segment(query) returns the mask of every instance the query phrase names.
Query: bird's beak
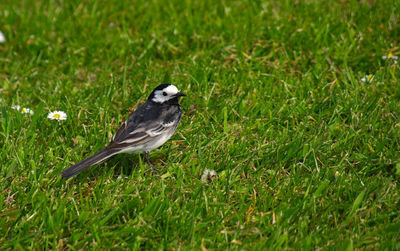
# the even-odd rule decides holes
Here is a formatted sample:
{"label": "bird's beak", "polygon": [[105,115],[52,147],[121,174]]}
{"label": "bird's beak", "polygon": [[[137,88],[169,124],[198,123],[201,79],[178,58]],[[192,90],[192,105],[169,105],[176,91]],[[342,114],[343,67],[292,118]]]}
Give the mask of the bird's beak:
{"label": "bird's beak", "polygon": [[176,95],[175,93],[175,97],[179,97],[186,96],[186,95],[180,92],[179,91]]}

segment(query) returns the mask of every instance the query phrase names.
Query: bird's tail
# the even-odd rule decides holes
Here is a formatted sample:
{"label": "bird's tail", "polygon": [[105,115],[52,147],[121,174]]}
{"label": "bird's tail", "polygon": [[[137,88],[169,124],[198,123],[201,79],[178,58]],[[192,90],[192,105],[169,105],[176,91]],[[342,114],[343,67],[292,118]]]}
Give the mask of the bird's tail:
{"label": "bird's tail", "polygon": [[109,158],[118,153],[115,151],[111,151],[106,148],[105,148],[86,159],[62,171],[61,174],[63,178],[67,179],[72,177],[83,170],[91,166]]}

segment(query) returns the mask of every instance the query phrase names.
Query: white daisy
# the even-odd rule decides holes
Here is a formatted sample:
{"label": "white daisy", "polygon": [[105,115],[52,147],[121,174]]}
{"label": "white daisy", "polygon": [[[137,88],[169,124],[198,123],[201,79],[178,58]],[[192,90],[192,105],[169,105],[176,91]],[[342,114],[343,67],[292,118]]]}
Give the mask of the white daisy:
{"label": "white daisy", "polygon": [[334,175],[335,177],[336,180],[339,176],[340,174],[337,170]]}
{"label": "white daisy", "polygon": [[374,75],[370,74],[365,75],[362,79],[361,77],[361,80],[362,82],[367,83],[372,82],[372,81],[374,77]]}
{"label": "white daisy", "polygon": [[47,117],[48,118],[54,120],[66,120],[67,118],[67,114],[65,112],[61,111],[53,111],[55,112],[50,112]]}
{"label": "white daisy", "polygon": [[32,114],[30,115],[34,114],[33,110],[32,110],[28,108],[20,108],[22,107],[18,105],[14,105],[10,107],[13,109],[19,111],[21,111],[21,113],[26,114]]}
{"label": "white daisy", "polygon": [[21,108],[19,105],[14,105],[10,107],[13,109],[19,111]]}
{"label": "white daisy", "polygon": [[4,34],[0,31],[0,43],[4,43],[5,42],[5,38]]}
{"label": "white daisy", "polygon": [[21,111],[21,113],[28,114],[34,115],[32,114],[34,114],[33,110],[32,110],[28,108],[22,108]]}
{"label": "white daisy", "polygon": [[389,59],[396,61],[397,59],[398,61],[398,56],[396,56],[391,53],[388,54],[383,56],[382,55],[382,59],[386,59],[384,60]]}
{"label": "white daisy", "polygon": [[213,170],[205,169],[201,177],[201,181],[204,183],[212,182],[213,180],[214,179],[218,177],[218,176],[217,172]]}

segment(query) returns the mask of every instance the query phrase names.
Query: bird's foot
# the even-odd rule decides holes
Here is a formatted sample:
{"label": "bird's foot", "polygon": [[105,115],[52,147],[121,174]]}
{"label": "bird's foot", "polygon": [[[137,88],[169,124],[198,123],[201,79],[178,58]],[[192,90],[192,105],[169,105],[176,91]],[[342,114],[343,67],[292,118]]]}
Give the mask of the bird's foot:
{"label": "bird's foot", "polygon": [[145,172],[145,173],[152,172],[150,173],[154,176],[160,176],[157,174],[161,171],[157,168],[156,169],[154,165],[151,165],[150,168],[148,168]]}
{"label": "bird's foot", "polygon": [[154,167],[157,167],[149,161],[149,154],[147,151],[145,154],[145,159],[147,163],[150,167],[150,168],[145,171],[145,173],[149,172],[150,170],[153,176],[157,173],[161,171],[160,170]]}

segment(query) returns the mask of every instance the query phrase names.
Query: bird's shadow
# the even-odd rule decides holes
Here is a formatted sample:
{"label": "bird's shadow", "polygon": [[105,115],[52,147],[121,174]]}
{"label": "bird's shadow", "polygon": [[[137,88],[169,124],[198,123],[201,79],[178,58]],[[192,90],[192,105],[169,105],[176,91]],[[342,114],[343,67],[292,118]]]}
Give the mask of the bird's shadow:
{"label": "bird's shadow", "polygon": [[138,155],[139,154],[134,155],[128,154],[121,154],[113,158],[109,159],[106,163],[102,163],[102,168],[98,170],[104,172],[105,167],[106,168],[112,168],[115,177],[121,176],[121,175],[125,176],[129,176],[133,173],[131,172],[136,172],[140,171],[140,162],[141,160],[143,164],[143,157]]}
{"label": "bird's shadow", "polygon": [[[109,177],[117,179],[119,176],[128,177],[134,175],[151,174],[151,172],[146,172],[149,170],[149,166],[145,161],[143,155],[135,154],[119,154],[91,167],[77,175],[81,177],[74,179],[73,183],[76,184],[80,183],[84,180],[88,180],[95,181],[99,179],[99,177],[105,177],[105,173],[110,172],[113,177]],[[154,155],[156,156],[150,157],[151,161],[159,162],[160,165],[160,156]],[[133,173],[137,171],[137,174]]]}
{"label": "bird's shadow", "polygon": [[137,154],[133,155],[129,154],[119,154],[112,157],[103,162],[93,166],[89,167],[87,171],[85,169],[86,175],[82,175],[84,179],[88,178],[94,180],[101,176],[103,176],[105,172],[109,172],[110,169],[112,169],[113,176],[116,178],[120,176],[130,176],[134,172],[138,172],[141,170],[140,165],[141,160],[144,166],[143,157]]}

